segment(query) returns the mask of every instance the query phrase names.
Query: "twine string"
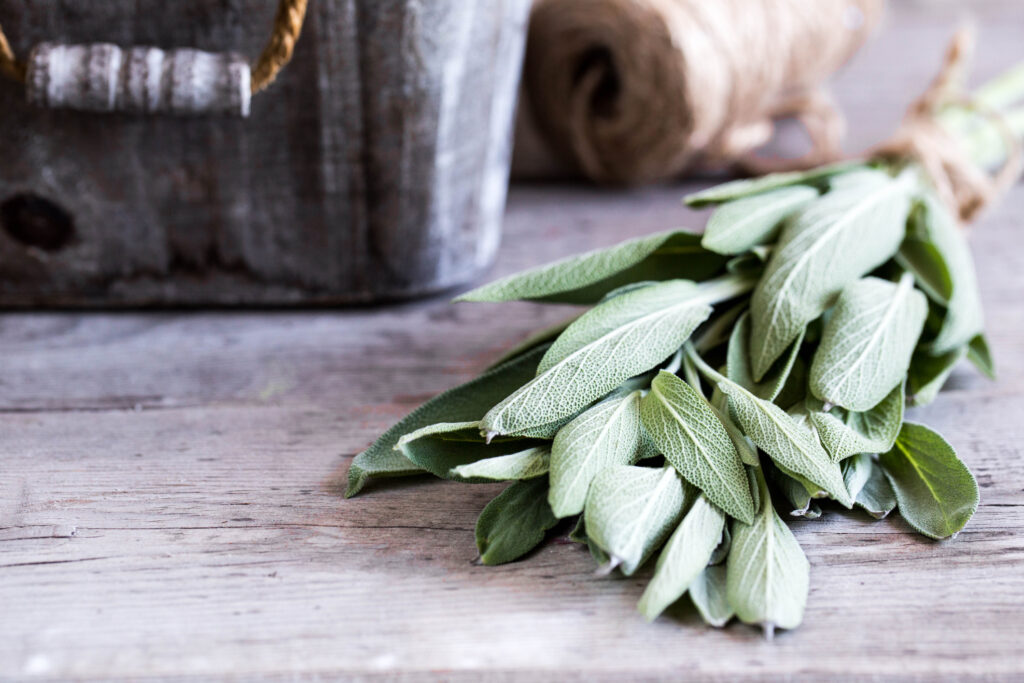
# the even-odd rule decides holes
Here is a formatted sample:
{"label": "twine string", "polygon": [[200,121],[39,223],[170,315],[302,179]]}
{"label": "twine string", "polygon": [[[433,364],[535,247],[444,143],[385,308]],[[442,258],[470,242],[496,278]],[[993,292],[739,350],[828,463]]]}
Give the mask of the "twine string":
{"label": "twine string", "polygon": [[[266,46],[252,67],[251,88],[253,94],[260,92],[268,87],[291,59],[303,26],[309,0],[280,0],[275,18],[272,32]],[[26,65],[16,57],[0,24],[0,74],[19,83],[24,83],[26,79]]]}
{"label": "twine string", "polygon": [[[971,222],[977,214],[1008,189],[1020,175],[1024,159],[1021,142],[1000,112],[982,105],[970,97],[963,88],[964,74],[974,44],[974,31],[964,27],[956,33],[947,50],[944,61],[933,81],[909,107],[899,128],[893,137],[872,150],[871,157],[899,161],[910,159],[919,163],[933,184],[940,198],[965,223]],[[972,159],[965,146],[940,123],[939,114],[948,106],[958,106],[982,117],[991,124],[1003,139],[1007,157],[995,172],[989,172]]]}

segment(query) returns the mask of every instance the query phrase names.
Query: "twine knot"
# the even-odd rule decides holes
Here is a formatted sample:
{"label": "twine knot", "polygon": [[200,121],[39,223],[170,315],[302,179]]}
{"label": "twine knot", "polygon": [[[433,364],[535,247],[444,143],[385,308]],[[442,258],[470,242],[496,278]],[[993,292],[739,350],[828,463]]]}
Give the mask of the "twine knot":
{"label": "twine knot", "polygon": [[[974,34],[970,28],[962,28],[955,35],[948,49],[942,66],[931,84],[909,107],[899,128],[892,138],[874,149],[870,156],[875,158],[898,161],[910,159],[921,165],[942,200],[965,223],[972,221],[975,216],[1014,183],[1021,171],[1022,151],[1020,142],[999,112],[983,105],[970,97],[963,86],[963,76],[973,48]],[[1003,138],[1006,148],[1006,158],[996,171],[990,172],[971,157],[968,150],[941,122],[940,114],[953,105],[984,117]]]}

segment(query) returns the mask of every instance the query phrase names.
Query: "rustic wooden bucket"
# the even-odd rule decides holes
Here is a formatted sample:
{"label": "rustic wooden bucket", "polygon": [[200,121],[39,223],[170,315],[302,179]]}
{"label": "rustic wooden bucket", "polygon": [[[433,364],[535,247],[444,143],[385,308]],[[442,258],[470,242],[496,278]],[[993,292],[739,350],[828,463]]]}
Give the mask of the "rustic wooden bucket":
{"label": "rustic wooden bucket", "polygon": [[[511,127],[530,0],[312,0],[292,62],[265,93],[253,97],[249,118],[207,112],[190,117],[140,113],[86,113],[28,103],[25,86],[0,78],[0,306],[266,305],[363,302],[423,295],[468,282],[490,263],[498,245],[508,176]],[[26,55],[39,43],[142,45],[258,55],[273,22],[275,3],[264,0],[0,0],[0,22],[16,53]],[[241,58],[223,55],[224,74]],[[95,85],[86,85],[80,97],[95,99]],[[144,60],[158,51],[122,53]],[[83,53],[61,54],[72,62]],[[241,114],[242,101],[228,106]]]}

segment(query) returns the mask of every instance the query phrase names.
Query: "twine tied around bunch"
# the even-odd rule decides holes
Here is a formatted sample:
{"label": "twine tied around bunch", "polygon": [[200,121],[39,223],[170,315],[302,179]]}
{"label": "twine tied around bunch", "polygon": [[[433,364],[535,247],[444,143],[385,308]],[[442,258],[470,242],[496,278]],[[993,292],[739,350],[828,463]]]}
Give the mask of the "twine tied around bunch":
{"label": "twine tied around bunch", "polygon": [[[971,222],[975,216],[1015,182],[1022,170],[1022,150],[1021,143],[1000,112],[986,106],[969,96],[963,86],[965,71],[974,45],[974,31],[966,26],[958,31],[948,47],[943,64],[931,84],[909,107],[898,130],[889,140],[874,148],[869,155],[874,158],[897,161],[910,159],[919,163],[933,184],[943,202],[965,223]],[[1005,142],[1006,156],[1000,167],[991,173],[969,155],[968,151],[942,124],[939,117],[942,111],[954,105],[988,120]]]}
{"label": "twine tied around bunch", "polygon": [[[267,88],[291,59],[303,26],[309,0],[280,0],[277,10],[271,36],[262,52],[252,67],[251,92],[255,94]],[[0,25],[0,74],[20,83],[25,83],[27,68],[25,63],[17,59],[3,30]]]}

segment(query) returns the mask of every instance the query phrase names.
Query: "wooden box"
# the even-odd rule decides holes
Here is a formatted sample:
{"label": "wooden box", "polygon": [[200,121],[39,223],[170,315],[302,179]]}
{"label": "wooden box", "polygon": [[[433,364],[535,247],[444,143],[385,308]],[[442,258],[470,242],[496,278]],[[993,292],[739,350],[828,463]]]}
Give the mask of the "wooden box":
{"label": "wooden box", "polygon": [[[312,0],[294,58],[268,90],[252,97],[250,117],[91,113],[43,108],[26,103],[25,86],[0,78],[0,306],[282,305],[363,302],[422,295],[465,283],[489,265],[498,244],[508,176],[511,127],[530,0]],[[274,21],[275,2],[267,0],[0,0],[0,23],[19,56],[41,42],[189,47],[256,57]]]}

